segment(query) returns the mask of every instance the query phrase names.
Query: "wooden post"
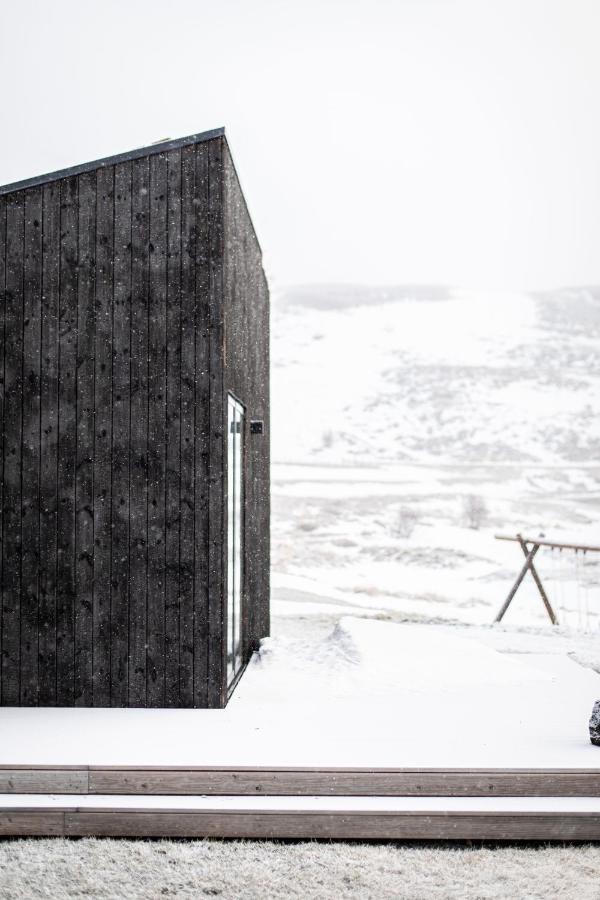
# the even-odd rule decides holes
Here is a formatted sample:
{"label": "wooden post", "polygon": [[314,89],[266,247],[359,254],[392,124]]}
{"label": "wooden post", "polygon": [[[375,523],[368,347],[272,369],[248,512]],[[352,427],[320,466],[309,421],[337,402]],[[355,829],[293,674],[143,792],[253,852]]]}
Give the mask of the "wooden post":
{"label": "wooden post", "polygon": [[532,550],[528,552],[526,550],[526,560],[515,582],[504,603],[494,621],[499,622],[501,621],[526,574],[535,555],[539,548],[539,544],[534,544]]}
{"label": "wooden post", "polygon": [[[542,585],[541,580],[533,564],[532,559],[529,559],[529,568],[540,593],[549,617],[553,625],[557,625],[558,621],[548,598]],[[520,534],[517,536],[524,555],[529,558],[529,553],[527,544]],[[539,544],[535,546],[539,548]]]}

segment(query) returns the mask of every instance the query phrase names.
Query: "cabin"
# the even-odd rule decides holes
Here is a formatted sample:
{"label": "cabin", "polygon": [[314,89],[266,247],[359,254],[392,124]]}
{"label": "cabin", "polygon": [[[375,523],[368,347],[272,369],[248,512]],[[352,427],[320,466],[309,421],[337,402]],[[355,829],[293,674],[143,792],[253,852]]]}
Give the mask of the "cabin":
{"label": "cabin", "polygon": [[0,505],[1,509],[0,706],[217,708],[225,706],[253,651],[269,630],[269,295],[259,247],[223,129],[157,144],[0,188],[0,376],[2,380]]}

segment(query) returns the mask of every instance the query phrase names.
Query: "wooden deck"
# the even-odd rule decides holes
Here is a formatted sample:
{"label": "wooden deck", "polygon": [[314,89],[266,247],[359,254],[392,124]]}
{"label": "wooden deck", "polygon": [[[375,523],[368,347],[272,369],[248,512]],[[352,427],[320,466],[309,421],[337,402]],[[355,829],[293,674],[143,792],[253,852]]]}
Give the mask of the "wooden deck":
{"label": "wooden deck", "polygon": [[[251,671],[227,710],[87,709],[0,709],[0,835],[91,835],[337,839],[600,840],[600,751],[588,742],[587,717],[600,688],[599,676],[560,656],[536,657],[537,671],[549,671],[553,679],[481,688],[476,684],[441,694],[435,687],[411,694],[400,692],[392,704],[321,702],[297,707],[292,695],[263,702],[258,669]],[[423,710],[435,710],[435,732],[423,716]]]}
{"label": "wooden deck", "polygon": [[417,797],[600,797],[600,769],[446,769],[274,767],[204,767],[86,766],[80,767],[0,766],[0,794],[134,795],[229,796]]}
{"label": "wooden deck", "polygon": [[398,840],[414,839],[495,840],[600,840],[600,802],[595,799],[542,798],[537,800],[518,798],[414,798],[228,797],[179,798],[168,796],[141,798],[135,795],[82,797],[75,804],[71,795],[56,795],[24,801],[22,794],[0,800],[0,836],[74,836],[181,837]]}
{"label": "wooden deck", "polygon": [[556,840],[600,840],[600,770],[446,770],[219,767],[72,767],[4,766],[0,768],[0,836],[92,836],[349,839]]}

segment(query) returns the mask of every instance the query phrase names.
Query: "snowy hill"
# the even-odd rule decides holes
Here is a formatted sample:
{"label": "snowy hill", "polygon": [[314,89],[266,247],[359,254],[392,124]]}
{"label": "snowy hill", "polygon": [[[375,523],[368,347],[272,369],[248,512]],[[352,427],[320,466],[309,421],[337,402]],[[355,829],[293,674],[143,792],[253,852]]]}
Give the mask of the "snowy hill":
{"label": "snowy hill", "polygon": [[[276,614],[337,615],[355,610],[421,621],[491,622],[523,562],[517,545],[494,540],[495,532],[578,536],[593,544],[599,544],[600,494],[600,289],[583,288],[542,294],[475,293],[449,288],[313,286],[293,288],[274,297],[272,334],[273,556]],[[562,622],[576,628],[597,628],[600,623],[600,554],[560,554],[543,550],[536,562]],[[547,616],[529,576],[507,614],[508,623],[547,626]]]}
{"label": "snowy hill", "polygon": [[537,295],[478,293],[438,287],[409,287],[311,286],[291,289],[273,298],[273,458],[277,461],[344,463],[401,462],[594,462],[600,460],[600,372],[599,362],[600,289],[577,289]]}

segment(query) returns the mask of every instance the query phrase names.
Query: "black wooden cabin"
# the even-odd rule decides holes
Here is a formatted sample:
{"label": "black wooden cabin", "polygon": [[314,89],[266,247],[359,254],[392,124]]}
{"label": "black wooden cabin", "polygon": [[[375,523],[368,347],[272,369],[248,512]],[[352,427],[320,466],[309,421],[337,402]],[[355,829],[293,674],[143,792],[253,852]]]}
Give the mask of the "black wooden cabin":
{"label": "black wooden cabin", "polygon": [[250,656],[269,629],[269,300],[261,253],[222,129],[145,148],[0,188],[0,374],[2,381],[0,692],[0,705],[156,707],[223,707]]}

